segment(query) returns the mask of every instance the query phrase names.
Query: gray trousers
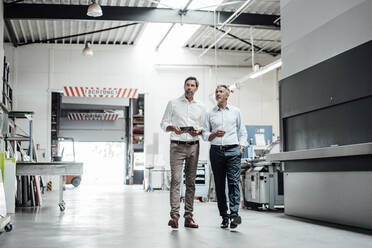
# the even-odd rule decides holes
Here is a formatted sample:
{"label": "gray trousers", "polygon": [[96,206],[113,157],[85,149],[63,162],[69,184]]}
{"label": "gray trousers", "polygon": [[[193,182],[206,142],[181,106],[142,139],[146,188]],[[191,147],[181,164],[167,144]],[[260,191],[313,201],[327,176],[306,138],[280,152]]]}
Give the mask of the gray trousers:
{"label": "gray trousers", "polygon": [[198,161],[199,153],[199,144],[187,145],[189,144],[182,144],[170,143],[170,160],[171,174],[170,197],[170,204],[171,208],[170,215],[171,217],[175,216],[179,218],[180,206],[180,188],[182,181],[182,175],[183,163],[185,160],[185,182],[186,186],[185,197],[185,210],[184,217],[193,217],[193,207],[195,191],[195,181]]}

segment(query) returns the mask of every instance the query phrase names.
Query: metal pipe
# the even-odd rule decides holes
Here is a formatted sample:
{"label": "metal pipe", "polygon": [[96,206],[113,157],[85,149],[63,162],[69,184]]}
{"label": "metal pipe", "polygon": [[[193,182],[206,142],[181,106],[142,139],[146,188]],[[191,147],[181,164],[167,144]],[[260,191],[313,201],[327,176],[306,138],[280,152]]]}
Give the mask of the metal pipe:
{"label": "metal pipe", "polygon": [[205,51],[201,53],[199,57],[201,57],[205,55],[211,48],[211,47],[216,46],[217,43],[231,31],[231,29],[230,27],[228,31],[224,31],[226,32],[221,36],[211,45],[205,50],[203,50]]}
{"label": "metal pipe", "polygon": [[244,10],[248,5],[251,1],[252,0],[247,0],[243,5],[228,18],[218,29],[220,30],[221,29],[227,24],[229,24],[231,22],[240,15],[243,10],[244,12]]}
{"label": "metal pipe", "polygon": [[245,2],[243,1],[232,1],[234,2],[229,2],[217,4],[205,6],[195,9],[192,10],[200,10],[209,8],[213,7],[217,7],[215,9],[219,8],[219,7],[231,5],[238,3]]}
{"label": "metal pipe", "polygon": [[174,28],[175,24],[174,22],[160,41],[156,47],[156,51],[158,51],[161,45],[167,37],[173,28]]}
{"label": "metal pipe", "polygon": [[189,0],[185,6],[182,10],[182,11],[186,11],[193,0]]}
{"label": "metal pipe", "polygon": [[[155,64],[154,66],[157,68],[179,68],[201,68],[212,68],[216,67],[216,66],[215,64]],[[224,68],[250,68],[250,66],[246,65],[217,65],[218,66],[217,67]]]}
{"label": "metal pipe", "polygon": [[[158,51],[161,45],[167,37],[173,28],[174,28],[175,24],[174,22],[160,41],[156,47],[156,49],[154,50]],[[184,15],[188,7],[191,3],[194,0],[189,0],[184,7],[179,13],[182,19],[182,15]]]}
{"label": "metal pipe", "polygon": [[159,1],[153,0],[144,0],[146,1],[160,5],[162,5],[171,9],[175,9],[175,7],[165,4]]}

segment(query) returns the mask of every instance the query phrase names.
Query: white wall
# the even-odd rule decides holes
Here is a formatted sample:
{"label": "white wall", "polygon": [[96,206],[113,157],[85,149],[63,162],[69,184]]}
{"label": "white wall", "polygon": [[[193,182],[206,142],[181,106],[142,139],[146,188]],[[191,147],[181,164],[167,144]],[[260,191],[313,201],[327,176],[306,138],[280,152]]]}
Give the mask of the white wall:
{"label": "white wall", "polygon": [[[14,75],[16,96],[16,109],[32,110],[36,112],[34,124],[36,142],[49,151],[50,143],[50,91],[54,89],[61,89],[66,85],[88,86],[133,87],[139,88],[141,93],[145,93],[145,141],[146,163],[155,163],[155,165],[167,165],[169,160],[169,136],[161,131],[159,124],[168,101],[183,94],[183,87],[184,79],[191,75],[196,76],[200,82],[200,86],[195,98],[204,102],[210,109],[214,104],[210,96],[214,91],[216,84],[223,83],[229,84],[249,73],[251,69],[239,66],[244,65],[247,54],[221,52],[218,56],[219,64],[237,66],[219,68],[217,74],[213,67],[186,67],[168,68],[153,66],[157,64],[212,64],[215,60],[214,56],[209,55],[199,58],[200,51],[192,51],[185,49],[166,49],[156,52],[153,47],[141,45],[133,47],[101,46],[93,46],[95,55],[89,58],[81,56],[82,45],[33,45],[15,48],[6,45],[6,53],[14,59]],[[270,73],[265,76],[246,84],[232,96],[232,102],[242,109],[244,123],[249,124],[272,124],[277,131],[277,101],[276,78],[275,73]],[[202,144],[200,159],[208,159],[208,144]]]}
{"label": "white wall", "polygon": [[279,107],[278,74],[276,70],[274,70],[259,77],[248,81],[242,85],[240,90],[236,91],[233,95],[232,101],[241,109],[244,122],[247,125],[273,125],[273,133],[277,136],[279,136]]}
{"label": "white wall", "polygon": [[281,2],[281,20],[282,44],[283,78],[287,77],[341,53],[352,48],[362,44],[372,39],[372,20],[371,16],[372,10],[372,1],[368,0],[329,0],[325,1],[319,0],[287,0]]}

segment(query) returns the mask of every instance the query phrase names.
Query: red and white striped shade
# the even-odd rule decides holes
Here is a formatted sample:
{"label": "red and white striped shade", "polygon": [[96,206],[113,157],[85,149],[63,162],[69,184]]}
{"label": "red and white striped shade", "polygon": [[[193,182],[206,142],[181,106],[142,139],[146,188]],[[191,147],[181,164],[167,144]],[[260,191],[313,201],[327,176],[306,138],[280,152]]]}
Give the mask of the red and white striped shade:
{"label": "red and white striped shade", "polygon": [[119,119],[119,115],[118,114],[110,113],[69,113],[67,117],[68,117],[69,120],[96,120],[100,121],[107,120],[117,120]]}
{"label": "red and white striped shade", "polygon": [[64,86],[64,96],[81,97],[85,97],[106,98],[137,98],[138,96],[138,89],[132,88],[111,88],[89,87],[68,86]]}

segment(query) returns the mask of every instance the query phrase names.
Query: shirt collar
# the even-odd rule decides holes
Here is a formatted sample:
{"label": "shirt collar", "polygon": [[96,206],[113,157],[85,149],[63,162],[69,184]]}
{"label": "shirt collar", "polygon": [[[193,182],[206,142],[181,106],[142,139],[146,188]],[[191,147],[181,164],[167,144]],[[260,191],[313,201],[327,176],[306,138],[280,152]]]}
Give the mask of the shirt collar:
{"label": "shirt collar", "polygon": [[[213,110],[216,111],[220,111],[221,109],[217,106],[219,105],[216,105]],[[230,110],[230,104],[227,104],[225,108],[226,110]]]}
{"label": "shirt collar", "polygon": [[[182,101],[187,102],[189,102],[187,98],[186,98],[184,94],[182,95],[181,95],[179,99]],[[194,97],[192,101],[191,102],[191,103],[195,103],[196,102]]]}

